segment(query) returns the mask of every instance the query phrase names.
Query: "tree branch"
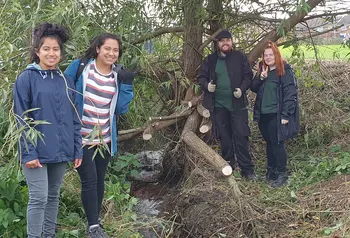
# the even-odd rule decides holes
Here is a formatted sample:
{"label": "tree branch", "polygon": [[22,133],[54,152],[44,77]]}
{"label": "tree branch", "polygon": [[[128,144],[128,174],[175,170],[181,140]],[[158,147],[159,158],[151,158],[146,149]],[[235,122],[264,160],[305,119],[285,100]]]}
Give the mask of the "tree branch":
{"label": "tree branch", "polygon": [[[261,55],[269,40],[273,41],[277,41],[281,36],[276,34],[276,30],[273,30],[268,33],[265,36],[252,50],[248,55],[249,62],[252,64]],[[297,23],[301,22],[308,13],[308,12],[299,10],[295,12],[294,13],[294,14],[284,22],[284,21],[280,24],[283,24],[282,29],[285,33],[290,31]],[[305,3],[309,6],[309,12],[322,2],[324,0],[310,0]]]}
{"label": "tree branch", "polygon": [[349,14],[350,14],[350,11],[345,11],[341,12],[336,12],[332,13],[332,12],[322,14],[314,15],[307,17],[305,17],[303,21],[311,20],[312,19],[325,17],[334,16]]}
{"label": "tree branch", "polygon": [[345,25],[340,25],[338,26],[337,26],[331,29],[324,31],[316,33],[311,35],[307,35],[303,37],[297,38],[287,41],[280,43],[276,44],[279,46],[281,46],[287,44],[293,43],[299,41],[304,40],[321,35],[322,35],[329,32],[340,28]]}
{"label": "tree branch", "polygon": [[134,45],[137,44],[142,43],[148,40],[162,35],[167,33],[171,33],[182,32],[184,31],[184,27],[163,27],[165,28],[160,28],[152,32],[140,37],[141,38],[137,39],[136,40],[131,42],[130,44]]}

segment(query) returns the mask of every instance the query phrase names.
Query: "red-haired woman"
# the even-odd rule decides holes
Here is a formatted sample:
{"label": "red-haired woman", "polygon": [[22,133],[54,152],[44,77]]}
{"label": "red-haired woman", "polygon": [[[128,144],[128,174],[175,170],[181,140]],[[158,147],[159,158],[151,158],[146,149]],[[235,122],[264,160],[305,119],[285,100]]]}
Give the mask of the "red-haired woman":
{"label": "red-haired woman", "polygon": [[299,116],[297,90],[297,84],[291,67],[283,60],[278,48],[274,42],[269,41],[262,55],[262,61],[259,66],[258,72],[254,78],[251,85],[251,90],[257,94],[254,109],[254,121],[258,122],[260,131],[266,143],[267,163],[267,169],[266,178],[272,187],[279,187],[285,184],[287,180],[286,168],[287,166],[287,155],[284,141],[295,136],[299,130]]}

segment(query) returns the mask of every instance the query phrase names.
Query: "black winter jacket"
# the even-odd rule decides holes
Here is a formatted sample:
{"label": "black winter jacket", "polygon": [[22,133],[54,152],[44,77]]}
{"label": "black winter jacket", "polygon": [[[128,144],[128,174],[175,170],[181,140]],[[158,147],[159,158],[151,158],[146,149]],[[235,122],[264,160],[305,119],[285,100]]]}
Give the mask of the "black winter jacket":
{"label": "black winter jacket", "polygon": [[[279,85],[277,85],[277,97],[278,103],[277,107],[278,137],[278,141],[282,141],[296,136],[299,131],[300,126],[299,117],[298,95],[297,84],[294,74],[289,64],[285,64],[285,74],[274,82]],[[251,90],[257,94],[255,103],[254,108],[254,121],[259,122],[261,113],[261,107],[264,91],[265,84],[266,80],[260,80],[260,73],[257,73],[254,78],[251,85]],[[282,125],[280,121],[283,119],[290,121],[286,124]]]}
{"label": "black winter jacket", "polygon": [[[232,98],[234,106],[243,107],[248,106],[248,102],[245,91],[249,89],[253,75],[253,74],[246,55],[240,51],[232,51],[227,53],[225,59],[227,69],[232,91]],[[207,109],[212,112],[214,109],[214,93],[208,91],[208,85],[211,80],[216,84],[216,74],[215,70],[218,57],[218,52],[214,52],[206,57],[203,62],[200,68],[198,76],[198,82],[204,92],[203,106]],[[242,97],[237,99],[233,96],[233,92],[235,88],[240,88],[242,92]]]}

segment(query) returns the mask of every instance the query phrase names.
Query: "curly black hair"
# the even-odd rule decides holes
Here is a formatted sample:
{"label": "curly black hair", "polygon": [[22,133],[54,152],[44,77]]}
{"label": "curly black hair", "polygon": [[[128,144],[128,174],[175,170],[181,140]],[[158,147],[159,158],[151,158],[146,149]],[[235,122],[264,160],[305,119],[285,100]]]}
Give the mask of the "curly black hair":
{"label": "curly black hair", "polygon": [[61,50],[62,53],[63,51],[63,44],[68,41],[69,37],[69,35],[68,30],[64,27],[55,24],[47,23],[42,23],[35,28],[32,34],[32,42],[30,54],[30,62],[32,63],[34,62],[39,64],[40,60],[36,53],[39,50],[43,43],[45,38],[50,37],[50,38],[54,38],[57,40]]}

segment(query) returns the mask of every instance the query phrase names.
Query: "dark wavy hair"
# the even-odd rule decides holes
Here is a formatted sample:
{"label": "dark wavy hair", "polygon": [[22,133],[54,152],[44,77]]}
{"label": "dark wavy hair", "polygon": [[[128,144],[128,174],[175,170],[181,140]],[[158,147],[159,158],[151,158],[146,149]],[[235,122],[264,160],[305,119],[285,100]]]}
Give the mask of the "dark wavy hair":
{"label": "dark wavy hair", "polygon": [[96,59],[98,54],[96,50],[97,48],[100,49],[100,48],[105,42],[105,40],[110,39],[116,40],[118,42],[119,46],[119,58],[121,57],[123,52],[122,47],[122,42],[120,38],[116,35],[111,33],[104,33],[94,38],[90,46],[85,53],[83,57],[84,58],[88,58],[86,59],[92,58]]}
{"label": "dark wavy hair", "polygon": [[32,41],[30,55],[30,62],[32,63],[34,62],[39,64],[40,60],[36,53],[37,53],[40,48],[43,44],[45,38],[55,38],[57,41],[60,47],[61,52],[63,52],[63,47],[64,43],[68,41],[69,37],[68,30],[64,27],[55,24],[47,23],[42,23],[35,28],[32,34]]}

